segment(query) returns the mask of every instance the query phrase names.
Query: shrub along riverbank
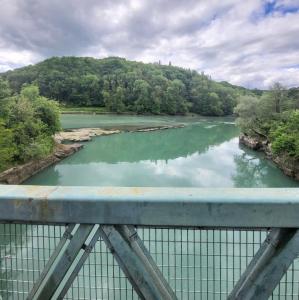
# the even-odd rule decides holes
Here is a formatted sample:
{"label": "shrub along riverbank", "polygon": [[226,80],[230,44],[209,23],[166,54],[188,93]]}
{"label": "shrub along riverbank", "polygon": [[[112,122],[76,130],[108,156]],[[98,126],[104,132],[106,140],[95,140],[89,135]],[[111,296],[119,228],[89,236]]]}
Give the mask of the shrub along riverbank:
{"label": "shrub along riverbank", "polygon": [[285,174],[299,180],[299,89],[286,90],[280,84],[276,83],[269,92],[265,93],[260,97],[245,96],[241,97],[235,111],[238,116],[237,123],[240,126],[242,133],[240,137],[240,142],[253,149],[265,152],[266,156],[273,161],[283,170]]}
{"label": "shrub along riverbank", "polygon": [[0,172],[17,164],[23,163],[45,157],[53,152],[55,144],[53,137],[54,133],[60,130],[59,109],[57,103],[44,97],[40,96],[38,87],[30,85],[24,86],[19,93],[13,95],[6,81],[0,80]]}

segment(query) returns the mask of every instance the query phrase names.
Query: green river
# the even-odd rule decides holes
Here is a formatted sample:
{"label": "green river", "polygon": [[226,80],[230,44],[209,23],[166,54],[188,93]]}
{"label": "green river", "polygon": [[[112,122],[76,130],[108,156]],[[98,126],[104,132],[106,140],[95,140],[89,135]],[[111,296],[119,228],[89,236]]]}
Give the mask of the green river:
{"label": "green river", "polygon": [[[91,142],[86,142],[83,150],[32,177],[24,184],[43,185],[109,186],[220,187],[299,187],[298,183],[284,175],[273,163],[266,159],[262,153],[254,152],[238,144],[239,131],[232,118],[174,117],[152,117],[97,115],[62,115],[62,124],[64,129],[86,127],[121,128],[127,132],[94,138]],[[180,299],[225,299],[265,237],[266,231],[194,229],[138,228],[139,234],[168,281]],[[6,300],[25,299],[34,282],[57,244],[64,230],[62,226],[11,225],[3,223],[0,227],[0,299]],[[138,299],[103,242],[99,241],[74,283],[66,299]],[[294,293],[293,280],[298,287],[298,273],[299,265],[297,261],[276,291],[274,299],[290,299],[285,295]],[[154,126],[185,124],[184,128],[169,129],[150,132],[129,132],[129,130]]]}
{"label": "green river", "polygon": [[136,186],[199,187],[295,187],[299,184],[286,176],[271,162],[265,159],[263,154],[246,149],[238,143],[238,129],[234,124],[233,119],[225,118],[179,117],[147,117],[103,115],[62,115],[62,124],[64,129],[84,127],[119,128],[127,130],[139,127],[184,124],[184,128],[171,129],[148,132],[126,132],[109,136],[95,138],[90,142],[86,142],[83,150],[38,174],[26,182],[26,184],[51,185],[106,186]]}

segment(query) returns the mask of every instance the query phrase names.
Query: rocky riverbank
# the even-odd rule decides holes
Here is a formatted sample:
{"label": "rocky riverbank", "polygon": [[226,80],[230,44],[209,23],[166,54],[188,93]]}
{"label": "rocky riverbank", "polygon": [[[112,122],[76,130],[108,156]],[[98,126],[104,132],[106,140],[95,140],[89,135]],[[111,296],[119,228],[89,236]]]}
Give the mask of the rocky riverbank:
{"label": "rocky riverbank", "polygon": [[286,155],[275,155],[272,150],[270,142],[264,137],[254,137],[243,134],[241,134],[239,138],[239,142],[253,150],[260,151],[264,152],[267,158],[274,162],[283,172],[284,174],[293,178],[298,181],[299,181],[299,162]]}
{"label": "rocky riverbank", "polygon": [[36,160],[31,161],[25,164],[16,166],[9,169],[1,173],[0,174],[0,184],[19,184],[23,182],[35,174],[48,167],[73,154],[83,148],[83,145],[79,144],[75,144],[67,145],[57,144],[53,153],[50,155],[42,159]]}

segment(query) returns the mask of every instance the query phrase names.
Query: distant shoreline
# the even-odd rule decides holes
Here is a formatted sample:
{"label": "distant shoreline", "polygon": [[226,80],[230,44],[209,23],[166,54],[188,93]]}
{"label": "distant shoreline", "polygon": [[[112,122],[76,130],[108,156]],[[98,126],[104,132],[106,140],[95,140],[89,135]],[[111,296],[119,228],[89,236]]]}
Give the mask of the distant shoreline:
{"label": "distant shoreline", "polygon": [[105,111],[89,110],[65,110],[61,109],[61,114],[66,114],[64,115],[70,114],[74,114],[93,115],[115,115],[126,116],[124,115],[133,116],[149,116],[153,117],[166,116],[170,117],[183,116],[189,117],[192,116],[197,117],[195,116],[206,117],[216,117],[214,118],[221,117],[231,117],[234,115],[218,116],[208,116],[200,115],[195,113],[179,114],[172,115],[168,114],[148,114],[150,113],[142,114],[138,114],[134,112],[121,112],[121,113]]}

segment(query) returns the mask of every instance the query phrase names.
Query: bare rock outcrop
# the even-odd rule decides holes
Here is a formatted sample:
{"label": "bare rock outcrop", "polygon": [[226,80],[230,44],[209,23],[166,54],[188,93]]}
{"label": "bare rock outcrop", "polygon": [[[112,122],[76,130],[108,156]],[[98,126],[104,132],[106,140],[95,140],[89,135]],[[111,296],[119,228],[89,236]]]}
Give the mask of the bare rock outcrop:
{"label": "bare rock outcrop", "polygon": [[89,141],[93,138],[92,137],[105,135],[109,135],[113,134],[120,133],[120,130],[107,130],[99,128],[82,128],[78,129],[74,129],[67,131],[63,131],[56,134],[55,133],[54,139],[55,137],[56,142],[60,143],[64,141],[81,142],[85,141]]}
{"label": "bare rock outcrop", "polygon": [[260,150],[262,147],[262,141],[259,139],[255,137],[253,137],[243,134],[242,133],[239,137],[239,141],[242,145],[243,144],[253,150]]}
{"label": "bare rock outcrop", "polygon": [[299,162],[294,159],[286,154],[282,154],[278,155],[274,154],[271,148],[271,144],[266,138],[262,137],[254,136],[249,136],[242,133],[239,137],[239,142],[253,150],[261,151],[265,153],[267,159],[271,160],[282,170],[284,174],[295,179],[299,181]]}

